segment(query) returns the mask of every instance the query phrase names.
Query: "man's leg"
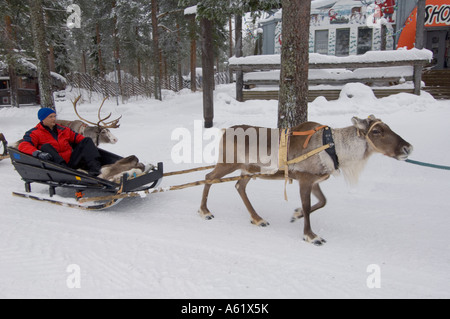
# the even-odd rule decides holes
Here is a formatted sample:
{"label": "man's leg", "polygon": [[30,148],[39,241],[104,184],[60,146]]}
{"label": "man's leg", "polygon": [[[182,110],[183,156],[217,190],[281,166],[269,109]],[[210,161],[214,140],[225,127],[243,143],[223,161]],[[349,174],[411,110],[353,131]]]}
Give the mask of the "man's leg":
{"label": "man's leg", "polygon": [[91,138],[85,138],[83,141],[75,146],[69,163],[69,167],[76,168],[84,168],[88,170],[89,174],[97,176],[101,173],[101,164],[100,162],[101,156],[97,148]]}

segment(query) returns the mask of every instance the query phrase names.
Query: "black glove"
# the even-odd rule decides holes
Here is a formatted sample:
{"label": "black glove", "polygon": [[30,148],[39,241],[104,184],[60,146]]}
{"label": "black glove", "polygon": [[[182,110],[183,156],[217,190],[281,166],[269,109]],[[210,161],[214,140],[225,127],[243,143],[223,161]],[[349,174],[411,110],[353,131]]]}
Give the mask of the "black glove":
{"label": "black glove", "polygon": [[53,158],[51,154],[43,152],[39,150],[36,151],[32,153],[33,156],[39,158],[40,160],[49,161],[53,160]]}

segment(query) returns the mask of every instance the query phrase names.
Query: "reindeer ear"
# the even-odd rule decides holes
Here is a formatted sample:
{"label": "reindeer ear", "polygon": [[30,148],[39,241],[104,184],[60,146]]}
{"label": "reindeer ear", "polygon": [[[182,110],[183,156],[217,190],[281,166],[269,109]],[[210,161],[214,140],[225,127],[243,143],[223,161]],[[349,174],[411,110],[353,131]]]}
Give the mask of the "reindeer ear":
{"label": "reindeer ear", "polygon": [[361,130],[367,130],[368,128],[368,124],[367,120],[363,120],[358,118],[359,117],[353,117],[352,120],[353,125],[357,128]]}

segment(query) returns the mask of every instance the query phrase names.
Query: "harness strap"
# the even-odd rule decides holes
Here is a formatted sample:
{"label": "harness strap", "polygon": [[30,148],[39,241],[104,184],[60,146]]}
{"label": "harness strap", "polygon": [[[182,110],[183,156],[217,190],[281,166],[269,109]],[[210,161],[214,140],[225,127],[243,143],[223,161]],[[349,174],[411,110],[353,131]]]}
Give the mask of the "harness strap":
{"label": "harness strap", "polygon": [[307,148],[308,145],[310,140],[314,134],[323,129],[327,128],[329,126],[323,125],[308,131],[298,132],[292,132],[292,135],[295,136],[307,136],[307,138],[303,146],[303,148]]}
{"label": "harness strap", "polygon": [[291,135],[300,136],[307,136],[307,139],[303,146],[305,148],[307,147],[312,136],[319,131],[329,126],[321,126],[309,131],[301,132],[293,132],[289,129],[281,130],[280,138],[279,153],[279,169],[284,170],[285,180],[285,189],[284,187],[285,198],[286,202],[288,200],[287,193],[287,185],[289,178],[289,165],[295,164],[304,161],[313,156],[321,152],[330,148],[334,147],[334,144],[330,143],[322,146],[292,160],[288,161],[289,148]]}
{"label": "harness strap", "polygon": [[373,123],[367,132],[367,134],[363,134],[358,128],[357,131],[357,135],[359,136],[363,135],[369,144],[378,152],[382,154],[384,154],[384,152],[377,147],[369,137],[369,135],[375,127],[376,125],[384,123],[381,121],[377,121]]}

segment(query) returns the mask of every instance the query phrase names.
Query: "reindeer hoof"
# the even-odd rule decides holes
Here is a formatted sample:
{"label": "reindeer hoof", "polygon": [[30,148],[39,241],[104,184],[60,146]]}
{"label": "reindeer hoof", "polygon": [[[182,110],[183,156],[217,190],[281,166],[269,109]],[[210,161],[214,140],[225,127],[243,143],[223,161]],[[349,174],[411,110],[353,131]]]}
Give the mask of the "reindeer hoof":
{"label": "reindeer hoof", "polygon": [[295,211],[295,212],[291,219],[291,223],[293,223],[298,220],[302,218],[303,218],[303,212],[302,208],[297,208]]}
{"label": "reindeer hoof", "polygon": [[270,223],[264,220],[260,220],[259,222],[251,221],[251,224],[255,225],[259,227],[267,227],[271,224]]}
{"label": "reindeer hoof", "polygon": [[313,238],[308,237],[310,236],[305,235],[303,239],[304,241],[312,244],[316,246],[321,246],[325,244],[326,242],[327,241],[318,236],[317,236]]}
{"label": "reindeer hoof", "polygon": [[204,210],[200,209],[198,212],[198,213],[202,219],[207,220],[212,220],[214,217],[214,215],[213,215],[208,211],[205,212]]}

